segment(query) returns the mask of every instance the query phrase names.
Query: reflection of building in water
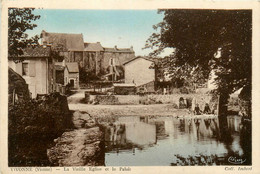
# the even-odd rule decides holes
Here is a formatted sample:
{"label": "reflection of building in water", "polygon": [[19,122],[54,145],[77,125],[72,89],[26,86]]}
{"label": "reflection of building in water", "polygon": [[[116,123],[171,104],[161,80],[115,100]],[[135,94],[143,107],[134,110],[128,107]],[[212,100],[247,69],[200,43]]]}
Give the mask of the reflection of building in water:
{"label": "reflection of building in water", "polygon": [[165,135],[165,130],[164,121],[155,121],[156,131],[156,135],[158,139],[165,137],[166,133]]}
{"label": "reflection of building in water", "polygon": [[105,140],[108,147],[109,145],[108,149],[110,149],[114,147],[124,149],[126,148],[127,144],[125,130],[125,125],[123,124],[110,124],[105,130]]}
{"label": "reflection of building in water", "polygon": [[164,121],[165,130],[165,134],[169,136],[171,139],[173,136],[174,128],[174,124],[172,119],[168,119]]}
{"label": "reflection of building in water", "polygon": [[143,120],[138,117],[120,117],[117,122],[114,123],[109,125],[106,130],[105,137],[105,142],[106,140],[108,146],[114,146],[106,149],[115,148],[126,149],[130,149],[134,146],[140,146],[152,144],[156,143],[156,129],[155,125],[148,124],[140,121],[141,120],[147,122],[149,121],[146,119]]}
{"label": "reflection of building in water", "polygon": [[240,131],[241,119],[241,117],[228,117],[227,120],[229,130],[233,133],[238,132]]}
{"label": "reflection of building in water", "polygon": [[126,124],[126,139],[131,142],[138,145],[145,145],[152,144],[156,143],[156,130],[155,125],[152,125],[141,122],[135,122],[137,123],[132,123]]}

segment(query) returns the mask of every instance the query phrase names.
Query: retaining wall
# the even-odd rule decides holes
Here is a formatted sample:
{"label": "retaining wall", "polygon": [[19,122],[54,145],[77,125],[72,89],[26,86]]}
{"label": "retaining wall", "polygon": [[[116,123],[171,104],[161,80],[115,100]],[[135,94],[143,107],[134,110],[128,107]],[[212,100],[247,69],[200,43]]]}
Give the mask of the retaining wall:
{"label": "retaining wall", "polygon": [[192,102],[192,107],[194,107],[196,103],[197,105],[198,103],[201,108],[204,108],[205,103],[209,103],[212,106],[216,107],[217,100],[213,98],[213,96],[209,94],[173,94],[169,95],[143,95],[145,96],[136,95],[90,95],[90,103],[94,103],[104,105],[118,105],[129,104],[133,105],[138,104],[173,104],[177,106],[175,107],[179,107],[179,101],[181,97],[186,101],[186,99],[190,99]]}

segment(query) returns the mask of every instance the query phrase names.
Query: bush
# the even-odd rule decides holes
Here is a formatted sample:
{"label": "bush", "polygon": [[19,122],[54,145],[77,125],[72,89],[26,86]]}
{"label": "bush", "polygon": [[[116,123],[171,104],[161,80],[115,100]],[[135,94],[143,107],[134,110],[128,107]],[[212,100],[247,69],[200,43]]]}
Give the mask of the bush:
{"label": "bush", "polygon": [[57,134],[61,133],[66,126],[69,120],[69,112],[68,105],[66,97],[61,95],[57,93],[50,94],[45,100],[35,100],[33,99],[25,102],[21,102],[14,105],[9,105],[9,115],[8,113],[9,121],[9,135],[19,135],[32,136],[35,134],[47,135],[48,134]]}
{"label": "bush", "polygon": [[59,136],[63,133],[65,129],[70,128],[71,124],[71,116],[70,112],[68,108],[67,98],[64,96],[62,96],[58,93],[54,93],[49,95],[42,100],[36,100],[32,99],[24,102],[16,103],[15,105],[9,104],[8,123],[8,146],[9,166],[31,166],[48,165],[48,160],[46,154],[47,147],[53,140],[55,138]]}

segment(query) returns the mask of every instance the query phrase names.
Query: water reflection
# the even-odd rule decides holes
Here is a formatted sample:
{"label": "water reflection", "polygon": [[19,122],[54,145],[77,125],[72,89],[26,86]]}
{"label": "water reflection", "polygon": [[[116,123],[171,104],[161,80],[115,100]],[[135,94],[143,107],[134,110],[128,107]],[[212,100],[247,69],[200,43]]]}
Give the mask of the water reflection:
{"label": "water reflection", "polygon": [[247,160],[242,165],[251,163],[251,134],[250,123],[244,124],[240,117],[235,117],[234,116],[221,119],[217,117],[201,117],[197,118],[191,117],[178,118],[168,117],[119,117],[117,121],[108,125],[105,132],[105,143],[106,147],[105,162],[106,166],[151,166],[155,165],[159,166],[182,165],[235,165],[228,161],[228,157],[242,158]]}

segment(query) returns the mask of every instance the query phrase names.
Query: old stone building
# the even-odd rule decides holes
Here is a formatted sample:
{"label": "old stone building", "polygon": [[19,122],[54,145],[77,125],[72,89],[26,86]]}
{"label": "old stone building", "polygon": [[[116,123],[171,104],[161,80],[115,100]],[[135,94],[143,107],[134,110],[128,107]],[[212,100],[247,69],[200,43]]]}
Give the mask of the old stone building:
{"label": "old stone building", "polygon": [[43,30],[41,34],[41,44],[50,46],[53,50],[58,51],[60,56],[64,56],[66,62],[77,62],[79,66],[79,69],[88,72],[94,73],[95,75],[100,77],[105,76],[109,80],[115,80],[119,79],[124,76],[123,63],[135,57],[135,53],[133,47],[127,48],[117,48],[117,46],[111,48],[103,47],[100,42],[92,43],[84,42],[82,34],[57,33],[47,32]]}
{"label": "old stone building", "polygon": [[83,67],[84,66],[83,59],[84,46],[83,35],[81,34],[60,33],[55,33],[47,32],[43,30],[41,34],[41,44],[44,45],[50,46],[53,50],[58,51],[60,55],[64,57],[66,62],[78,62],[79,66]]}
{"label": "old stone building", "polygon": [[118,77],[123,76],[123,63],[135,57],[135,53],[133,49],[133,47],[127,48],[117,48],[117,45],[113,48],[102,47],[102,46],[99,41],[96,43],[86,43],[84,44],[85,48],[84,58],[86,65],[86,67],[90,70],[94,71],[97,75],[106,75],[111,81],[111,79],[115,79]]}
{"label": "old stone building", "polygon": [[83,61],[85,69],[88,72],[93,72],[97,75],[105,74],[105,71],[103,67],[102,69],[103,65],[104,49],[101,45],[100,42],[96,42],[98,43],[84,43],[84,57]]}

